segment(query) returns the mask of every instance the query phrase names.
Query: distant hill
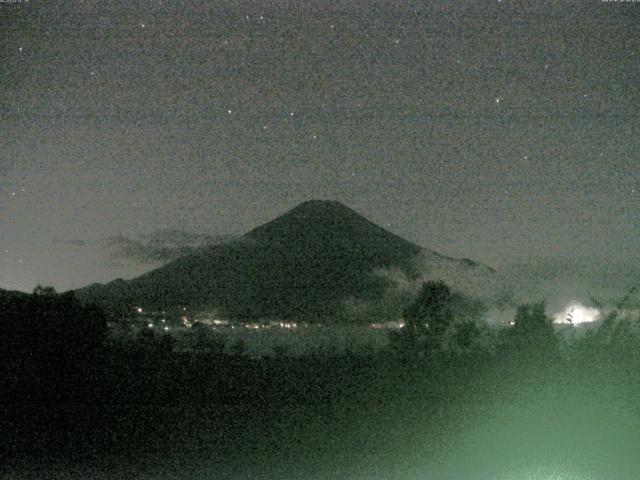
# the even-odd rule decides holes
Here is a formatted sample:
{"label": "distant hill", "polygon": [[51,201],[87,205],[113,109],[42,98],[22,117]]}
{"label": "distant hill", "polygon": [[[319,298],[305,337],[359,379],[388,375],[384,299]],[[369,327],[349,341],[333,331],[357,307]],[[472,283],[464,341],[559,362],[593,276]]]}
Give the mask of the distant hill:
{"label": "distant hill", "polygon": [[397,287],[397,278],[406,283],[414,283],[423,278],[437,277],[463,284],[465,279],[479,278],[480,284],[496,274],[492,269],[472,261],[452,259],[424,249],[374,224],[339,202],[313,200],[301,204],[292,210],[264,225],[257,227],[235,241],[206,248],[129,281],[119,280],[103,285],[95,284],[76,291],[77,296],[84,301],[94,301],[109,308],[119,307],[130,310],[135,304],[150,308],[171,308],[177,305],[188,305],[195,308],[216,307],[229,317],[250,319],[270,317],[281,318],[325,318],[336,313],[347,298],[362,301],[383,297],[388,289]]}
{"label": "distant hill", "polygon": [[0,300],[12,299],[19,298],[24,298],[29,297],[29,294],[19,291],[12,291],[0,289]]}

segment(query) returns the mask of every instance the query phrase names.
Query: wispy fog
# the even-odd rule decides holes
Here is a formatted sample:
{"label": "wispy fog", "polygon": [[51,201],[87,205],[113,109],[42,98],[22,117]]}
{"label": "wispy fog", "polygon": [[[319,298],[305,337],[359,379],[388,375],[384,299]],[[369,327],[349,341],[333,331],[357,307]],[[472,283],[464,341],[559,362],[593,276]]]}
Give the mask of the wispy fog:
{"label": "wispy fog", "polygon": [[228,241],[235,237],[228,235],[215,235],[190,232],[174,229],[165,229],[137,237],[130,237],[122,235],[115,235],[107,238],[106,243],[109,253],[109,258],[112,264],[124,261],[132,261],[143,264],[154,264],[163,263],[195,252],[201,249]]}
{"label": "wispy fog", "polygon": [[[522,303],[526,301],[545,299],[550,312],[560,312],[570,303],[578,302],[588,307],[600,304],[606,307],[621,306],[634,309],[640,305],[640,297],[634,294],[634,289],[640,285],[640,260],[628,259],[624,260],[587,257],[568,258],[562,257],[532,257],[506,266],[503,270],[506,286],[513,295],[513,303]],[[626,305],[618,305],[623,299]]]}

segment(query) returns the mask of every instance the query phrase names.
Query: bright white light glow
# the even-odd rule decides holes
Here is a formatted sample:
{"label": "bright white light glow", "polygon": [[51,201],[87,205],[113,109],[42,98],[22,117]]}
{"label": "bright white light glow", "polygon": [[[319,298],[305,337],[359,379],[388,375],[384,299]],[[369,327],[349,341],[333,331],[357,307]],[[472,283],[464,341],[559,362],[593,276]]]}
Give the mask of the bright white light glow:
{"label": "bright white light glow", "polygon": [[600,312],[598,309],[582,306],[584,305],[576,302],[570,304],[562,311],[554,315],[554,322],[561,324],[566,324],[568,323],[576,325],[578,324],[592,322],[598,319]]}

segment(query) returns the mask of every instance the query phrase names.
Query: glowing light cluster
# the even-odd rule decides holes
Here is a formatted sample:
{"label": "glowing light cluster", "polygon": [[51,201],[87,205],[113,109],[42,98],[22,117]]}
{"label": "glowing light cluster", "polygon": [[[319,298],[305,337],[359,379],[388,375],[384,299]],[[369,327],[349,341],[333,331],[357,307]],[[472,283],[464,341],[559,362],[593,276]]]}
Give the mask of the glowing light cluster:
{"label": "glowing light cluster", "polygon": [[578,302],[568,304],[564,310],[554,315],[554,322],[561,324],[574,324],[574,325],[596,321],[600,315],[600,311],[595,308],[586,307]]}

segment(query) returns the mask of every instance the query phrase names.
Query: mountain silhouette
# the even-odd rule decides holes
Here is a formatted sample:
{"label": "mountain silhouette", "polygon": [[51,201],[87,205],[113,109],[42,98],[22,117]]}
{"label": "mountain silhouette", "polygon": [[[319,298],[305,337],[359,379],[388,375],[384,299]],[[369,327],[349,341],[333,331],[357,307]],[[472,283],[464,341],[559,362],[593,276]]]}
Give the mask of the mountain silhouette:
{"label": "mountain silhouette", "polygon": [[0,301],[5,300],[11,300],[16,299],[25,298],[29,297],[29,294],[19,291],[12,291],[1,289],[0,290]]}
{"label": "mountain silhouette", "polygon": [[324,318],[333,316],[345,299],[373,299],[381,297],[394,282],[391,277],[378,272],[392,271],[414,281],[425,270],[442,263],[455,265],[457,270],[467,272],[481,265],[469,260],[452,259],[424,249],[376,225],[339,202],[312,200],[303,203],[279,217],[250,231],[235,241],[200,249],[197,253],[182,257],[132,280],[117,280],[105,285],[95,284],[75,292],[84,301],[93,301],[109,308],[130,309],[137,304],[150,308],[171,308],[181,304],[196,308],[214,307],[230,318]]}

